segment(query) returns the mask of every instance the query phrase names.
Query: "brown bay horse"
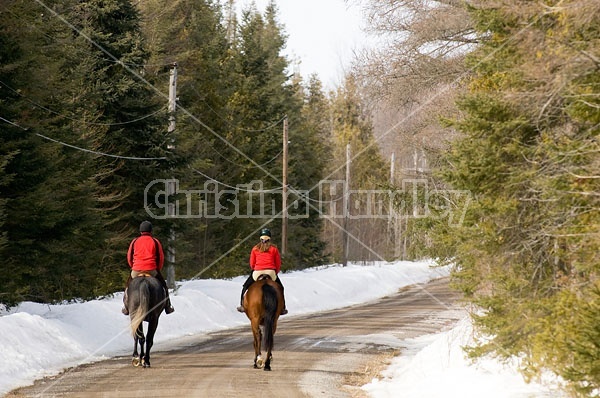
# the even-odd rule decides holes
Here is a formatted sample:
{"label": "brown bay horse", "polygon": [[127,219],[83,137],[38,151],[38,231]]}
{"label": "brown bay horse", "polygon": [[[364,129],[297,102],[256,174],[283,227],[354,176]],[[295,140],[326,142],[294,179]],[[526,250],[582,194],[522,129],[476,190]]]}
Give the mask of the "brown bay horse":
{"label": "brown bay horse", "polygon": [[[254,368],[257,369],[264,367],[265,372],[271,370],[272,351],[274,343],[274,336],[277,326],[278,319],[283,307],[283,295],[278,284],[267,275],[261,275],[249,288],[244,297],[243,305],[246,310],[246,314],[251,323],[251,327],[254,339],[254,348],[255,352],[254,363]],[[262,359],[261,352],[263,337],[264,339],[264,347],[266,351],[266,360]]]}

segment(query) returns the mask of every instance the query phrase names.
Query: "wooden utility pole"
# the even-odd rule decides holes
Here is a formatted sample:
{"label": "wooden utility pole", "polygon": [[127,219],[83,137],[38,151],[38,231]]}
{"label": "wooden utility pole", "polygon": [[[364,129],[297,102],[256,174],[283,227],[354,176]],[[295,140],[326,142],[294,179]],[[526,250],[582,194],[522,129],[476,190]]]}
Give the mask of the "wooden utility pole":
{"label": "wooden utility pole", "polygon": [[[394,185],[395,163],[395,153],[392,153],[391,157],[390,168],[390,188],[391,190]],[[392,196],[390,194],[389,212],[388,227],[389,225],[390,227],[393,220],[392,214],[393,215],[394,205],[392,200]]]}
{"label": "wooden utility pole", "polygon": [[396,241],[397,237],[395,233],[395,228],[396,220],[393,200],[393,196],[391,195],[394,184],[395,153],[393,152],[391,156],[390,169],[390,190],[388,222],[388,232],[389,240],[388,244],[392,247],[390,251],[394,257],[396,253]]}
{"label": "wooden utility pole", "polygon": [[281,254],[285,255],[287,251],[287,238],[288,216],[287,206],[288,170],[288,120],[287,115],[283,121],[283,172],[282,181],[283,185],[282,190],[282,221]]}
{"label": "wooden utility pole", "polygon": [[233,45],[235,38],[236,19],[235,12],[236,14],[235,7],[235,0],[229,0],[227,14],[227,31],[226,31],[228,43]]}
{"label": "wooden utility pole", "polygon": [[346,149],[346,176],[344,188],[344,213],[343,234],[343,238],[342,242],[343,246],[343,266],[347,266],[349,254],[349,235],[348,230],[349,224],[350,198],[350,174],[351,154],[350,145],[348,142]]}
{"label": "wooden utility pole", "polygon": [[[176,97],[177,74],[177,64],[173,63],[170,73],[169,90],[169,100],[168,104],[169,120],[168,132],[171,140],[170,148],[174,148],[174,139],[171,135],[174,133],[176,120],[175,116],[177,96]],[[175,232],[173,228],[170,229],[167,250],[167,286],[170,288],[175,288]],[[175,181],[170,181],[167,185],[167,197],[169,198],[168,209],[168,215],[173,218],[176,214],[175,203],[172,202],[176,191]]]}

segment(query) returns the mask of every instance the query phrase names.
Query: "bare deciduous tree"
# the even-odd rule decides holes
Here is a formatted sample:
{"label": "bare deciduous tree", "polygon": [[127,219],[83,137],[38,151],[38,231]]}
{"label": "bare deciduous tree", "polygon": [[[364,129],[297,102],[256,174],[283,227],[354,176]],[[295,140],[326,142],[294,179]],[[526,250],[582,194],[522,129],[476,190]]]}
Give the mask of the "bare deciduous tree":
{"label": "bare deciduous tree", "polygon": [[441,117],[456,117],[455,99],[461,88],[461,79],[467,75],[464,58],[477,39],[464,2],[451,0],[433,1],[407,0],[395,0],[383,2],[375,0],[357,0],[364,9],[368,24],[368,32],[378,38],[378,46],[358,54],[353,72],[362,83],[363,92],[369,103],[374,122],[375,132],[381,147],[388,156],[394,151],[400,164],[399,170],[408,169],[405,165],[412,164],[413,169],[423,169],[423,154],[443,148],[445,142],[454,135],[454,131],[443,127],[440,122]]}

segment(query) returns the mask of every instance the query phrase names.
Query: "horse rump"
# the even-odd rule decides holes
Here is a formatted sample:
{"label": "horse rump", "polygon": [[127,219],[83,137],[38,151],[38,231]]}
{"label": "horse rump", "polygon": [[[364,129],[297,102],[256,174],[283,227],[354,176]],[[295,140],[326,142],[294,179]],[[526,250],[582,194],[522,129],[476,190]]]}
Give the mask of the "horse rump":
{"label": "horse rump", "polygon": [[149,311],[150,299],[150,288],[147,277],[137,277],[132,280],[128,289],[128,307],[130,310],[130,325],[132,336],[135,337],[138,327],[145,319]]}

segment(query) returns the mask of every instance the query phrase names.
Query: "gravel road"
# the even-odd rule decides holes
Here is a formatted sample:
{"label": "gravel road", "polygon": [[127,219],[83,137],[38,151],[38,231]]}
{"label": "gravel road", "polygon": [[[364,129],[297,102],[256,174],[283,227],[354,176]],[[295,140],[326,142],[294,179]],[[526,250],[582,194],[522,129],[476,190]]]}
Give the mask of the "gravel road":
{"label": "gravel road", "polygon": [[161,351],[160,344],[155,344],[152,359],[152,368],[134,368],[129,357],[119,357],[70,369],[55,377],[40,380],[30,387],[13,390],[7,397],[193,397],[327,397],[366,397],[360,387],[368,382],[382,370],[394,355],[402,355],[400,340],[440,331],[450,326],[465,313],[456,302],[458,296],[449,289],[447,277],[421,285],[413,285],[375,302],[311,315],[293,316],[293,307],[288,315],[281,317],[276,335],[271,373],[253,369],[252,333],[249,326],[188,338],[179,342],[167,351]]}

